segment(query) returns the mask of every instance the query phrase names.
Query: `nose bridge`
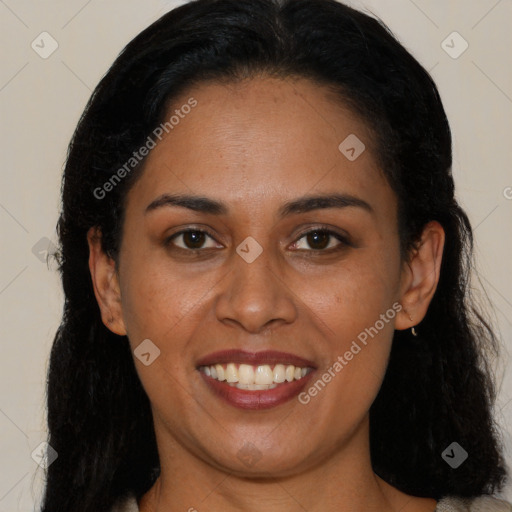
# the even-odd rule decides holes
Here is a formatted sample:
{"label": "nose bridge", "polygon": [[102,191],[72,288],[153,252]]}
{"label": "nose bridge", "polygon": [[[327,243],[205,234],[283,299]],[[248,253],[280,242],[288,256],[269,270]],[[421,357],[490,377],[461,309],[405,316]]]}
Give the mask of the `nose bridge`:
{"label": "nose bridge", "polygon": [[247,237],[236,249],[232,254],[230,265],[232,270],[228,275],[225,286],[217,303],[216,310],[217,318],[221,321],[231,320],[236,322],[249,331],[258,332],[273,321],[280,321],[288,324],[294,320],[296,312],[291,293],[287,286],[278,275],[278,270],[273,260],[274,254],[271,249],[266,249],[251,237]]}
{"label": "nose bridge", "polygon": [[237,256],[233,255],[233,271],[234,275],[232,292],[237,292],[242,299],[241,293],[246,298],[258,298],[262,293],[267,299],[268,304],[274,292],[275,285],[274,280],[274,276],[271,270],[272,266],[272,258],[271,249],[263,248],[253,237],[247,237],[236,249]]}

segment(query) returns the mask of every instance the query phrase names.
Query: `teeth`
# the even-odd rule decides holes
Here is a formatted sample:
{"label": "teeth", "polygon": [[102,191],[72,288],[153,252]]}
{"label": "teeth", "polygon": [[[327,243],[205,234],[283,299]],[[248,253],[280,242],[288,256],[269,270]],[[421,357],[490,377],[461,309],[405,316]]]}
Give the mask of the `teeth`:
{"label": "teeth", "polygon": [[[284,365],[280,364],[278,364],[274,367],[273,376],[273,381],[276,383],[283,383],[285,380],[285,369]],[[307,370],[306,368],[303,368],[304,372],[304,376]]]}
{"label": "teeth", "polygon": [[253,367],[253,365],[229,363],[225,365],[218,364],[200,367],[200,371],[213,378],[220,381],[225,381],[230,385],[239,389],[258,390],[263,390],[272,389],[282,383],[300,379],[307,375],[311,370],[311,368],[305,367],[296,367],[293,365],[276,364],[273,369],[269,364]]}
{"label": "teeth", "polygon": [[259,384],[270,385],[273,381],[273,373],[269,365],[265,365],[261,366],[258,366],[255,373],[255,378],[254,383]]}
{"label": "teeth", "polygon": [[225,379],[224,369],[221,364],[216,364],[215,367],[217,374],[217,380],[222,381],[226,380]]}
{"label": "teeth", "polygon": [[234,363],[230,363],[229,365],[228,363],[225,373],[225,377],[227,382],[230,383],[235,383],[239,381],[239,377],[238,374],[236,367]]}
{"label": "teeth", "polygon": [[252,390],[265,390],[272,389],[278,386],[276,385],[278,384],[273,383],[269,385],[259,384],[252,384],[230,383],[230,386],[235,387],[239,389]]}
{"label": "teeth", "polygon": [[250,365],[245,364],[241,364],[239,367],[238,372],[238,377],[239,383],[245,385],[254,383],[254,370],[252,366]]}

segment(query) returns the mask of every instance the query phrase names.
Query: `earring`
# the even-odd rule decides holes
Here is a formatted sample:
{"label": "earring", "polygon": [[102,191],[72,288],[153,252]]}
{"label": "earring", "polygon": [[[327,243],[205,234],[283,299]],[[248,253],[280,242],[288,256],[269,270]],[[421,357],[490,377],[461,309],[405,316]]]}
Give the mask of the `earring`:
{"label": "earring", "polygon": [[[411,328],[411,332],[414,337],[417,337],[418,335],[417,331],[415,330],[415,326],[414,326],[412,327]],[[407,312],[408,315],[411,321],[413,320],[411,314]]]}

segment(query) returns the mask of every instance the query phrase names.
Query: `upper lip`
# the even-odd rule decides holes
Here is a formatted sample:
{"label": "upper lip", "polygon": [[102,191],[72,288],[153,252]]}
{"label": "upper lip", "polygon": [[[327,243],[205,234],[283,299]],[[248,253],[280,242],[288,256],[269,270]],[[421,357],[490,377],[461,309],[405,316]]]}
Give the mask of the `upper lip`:
{"label": "upper lip", "polygon": [[201,358],[197,363],[198,366],[208,366],[216,364],[235,363],[242,363],[254,365],[275,364],[289,364],[300,367],[310,367],[315,368],[315,364],[311,361],[293,354],[274,350],[268,350],[256,352],[251,352],[238,349],[230,349],[211,353]]}

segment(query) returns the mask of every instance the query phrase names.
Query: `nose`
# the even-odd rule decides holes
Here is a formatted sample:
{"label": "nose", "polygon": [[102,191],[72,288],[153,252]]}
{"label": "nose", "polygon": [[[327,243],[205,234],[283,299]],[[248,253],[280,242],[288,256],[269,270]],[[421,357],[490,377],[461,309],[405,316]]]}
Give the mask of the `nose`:
{"label": "nose", "polygon": [[270,251],[264,250],[253,262],[248,262],[237,253],[232,254],[232,270],[222,282],[222,287],[216,300],[215,309],[217,319],[225,323],[234,323],[251,333],[260,333],[268,328],[282,324],[290,324],[295,321],[297,314],[297,309],[294,299],[295,295],[281,273],[277,264],[272,264]]}

